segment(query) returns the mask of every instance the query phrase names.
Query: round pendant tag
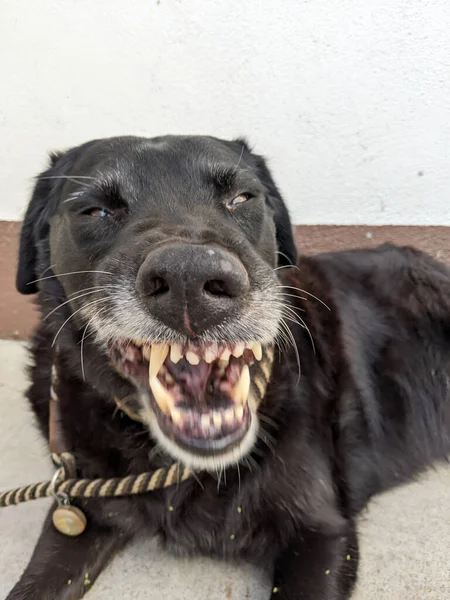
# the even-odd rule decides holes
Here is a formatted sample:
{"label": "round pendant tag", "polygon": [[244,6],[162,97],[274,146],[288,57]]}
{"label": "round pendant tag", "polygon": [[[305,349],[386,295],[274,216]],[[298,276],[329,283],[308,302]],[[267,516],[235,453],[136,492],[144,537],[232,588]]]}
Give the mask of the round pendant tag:
{"label": "round pendant tag", "polygon": [[77,507],[68,505],[70,506],[60,506],[53,511],[52,520],[55,528],[63,534],[69,536],[77,536],[84,532],[87,524],[87,520],[85,514]]}

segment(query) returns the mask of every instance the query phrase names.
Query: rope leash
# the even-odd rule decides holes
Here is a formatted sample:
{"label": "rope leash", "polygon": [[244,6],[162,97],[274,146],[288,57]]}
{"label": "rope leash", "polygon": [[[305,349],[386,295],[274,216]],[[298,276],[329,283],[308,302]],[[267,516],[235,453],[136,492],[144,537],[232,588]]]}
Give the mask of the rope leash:
{"label": "rope leash", "polygon": [[108,498],[144,494],[158,489],[165,488],[184,481],[193,475],[191,470],[176,463],[167,468],[161,468],[152,472],[145,472],[138,475],[130,475],[125,477],[89,479],[65,478],[71,470],[67,463],[74,458],[70,453],[65,453],[59,457],[61,464],[52,479],[0,493],[0,508],[18,504],[24,502],[49,497],[59,498],[62,494],[70,498]]}

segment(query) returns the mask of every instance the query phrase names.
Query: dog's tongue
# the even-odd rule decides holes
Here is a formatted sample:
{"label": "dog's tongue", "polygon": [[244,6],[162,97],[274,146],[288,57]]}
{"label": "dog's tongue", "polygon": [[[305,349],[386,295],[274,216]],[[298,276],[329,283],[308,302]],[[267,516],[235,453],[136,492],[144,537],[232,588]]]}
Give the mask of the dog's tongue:
{"label": "dog's tongue", "polygon": [[205,402],[209,382],[209,392],[213,391],[212,382],[209,381],[212,369],[212,365],[202,361],[193,368],[189,363],[183,362],[176,364],[169,362],[167,364],[168,371],[176,380],[183,390],[185,395],[195,399],[200,403]]}

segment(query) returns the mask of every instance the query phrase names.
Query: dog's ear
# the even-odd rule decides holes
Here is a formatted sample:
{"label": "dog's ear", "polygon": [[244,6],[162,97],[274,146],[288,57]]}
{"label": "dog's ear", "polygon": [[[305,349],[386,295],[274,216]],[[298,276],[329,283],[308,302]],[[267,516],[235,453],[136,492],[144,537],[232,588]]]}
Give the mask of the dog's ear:
{"label": "dog's ear", "polygon": [[245,139],[240,138],[234,142],[240,144],[241,148],[241,152],[246,151],[251,154],[254,161],[260,179],[268,192],[267,200],[274,212],[274,217],[276,228],[276,235],[278,250],[278,266],[295,265],[297,260],[297,250],[294,239],[293,230],[287,207],[275,183],[263,157],[254,154]]}
{"label": "dog's ear", "polygon": [[48,236],[50,219],[57,206],[59,195],[65,181],[64,177],[69,173],[75,162],[79,152],[83,146],[59,153],[51,153],[50,158],[50,167],[38,176],[31,198],[26,211],[20,236],[18,263],[16,278],[16,289],[23,294],[32,294],[38,292],[38,286],[35,280],[40,276],[37,272],[38,264],[38,247]]}
{"label": "dog's ear", "polygon": [[274,217],[276,229],[276,235],[278,250],[278,266],[296,265],[297,259],[297,249],[295,243],[292,226],[288,210],[286,205],[272,177],[264,159],[258,156],[257,159],[257,166],[260,178],[268,192],[267,200],[274,211]]}
{"label": "dog's ear", "polygon": [[[18,291],[23,294],[32,294],[38,292],[38,286],[34,281],[38,276],[36,271],[37,253],[37,245],[39,240],[46,235],[43,216],[52,190],[52,180],[45,177],[51,176],[52,167],[39,175],[26,211],[21,230],[19,247],[18,266],[16,277],[16,286]],[[50,158],[52,166],[58,161],[58,155],[52,154]]]}

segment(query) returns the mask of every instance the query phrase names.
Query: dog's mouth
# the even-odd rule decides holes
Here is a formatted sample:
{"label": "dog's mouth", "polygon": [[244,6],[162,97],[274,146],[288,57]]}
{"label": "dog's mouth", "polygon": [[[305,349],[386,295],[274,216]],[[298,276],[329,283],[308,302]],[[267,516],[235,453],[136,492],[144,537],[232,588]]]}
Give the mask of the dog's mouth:
{"label": "dog's mouth", "polygon": [[148,400],[154,417],[149,424],[166,438],[190,453],[213,455],[227,451],[241,442],[251,427],[257,407],[252,397],[251,367],[263,358],[263,348],[259,342],[233,345],[213,344],[201,347],[163,344],[149,344],[126,340],[110,345],[110,355],[117,369],[134,382]]}

